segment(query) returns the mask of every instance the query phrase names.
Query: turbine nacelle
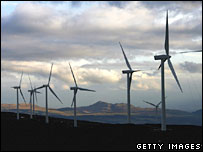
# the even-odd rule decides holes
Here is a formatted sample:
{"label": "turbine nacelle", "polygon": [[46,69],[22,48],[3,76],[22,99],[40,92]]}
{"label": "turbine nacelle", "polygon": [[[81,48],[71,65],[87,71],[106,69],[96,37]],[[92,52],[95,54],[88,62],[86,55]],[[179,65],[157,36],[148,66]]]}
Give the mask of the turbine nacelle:
{"label": "turbine nacelle", "polygon": [[166,60],[171,58],[171,56],[169,55],[158,55],[153,57],[155,58],[153,59],[158,60]]}
{"label": "turbine nacelle", "polygon": [[94,90],[89,89],[78,87],[70,87],[70,90],[73,90],[78,91],[76,90],[86,91],[97,92]]}
{"label": "turbine nacelle", "polygon": [[77,87],[70,87],[70,90],[77,90],[79,88]]}
{"label": "turbine nacelle", "polygon": [[15,87],[10,87],[16,89],[20,89],[20,86],[13,86]]}
{"label": "turbine nacelle", "polygon": [[137,72],[142,70],[122,70],[123,75],[124,74],[128,73],[132,73]]}
{"label": "turbine nacelle", "polygon": [[33,94],[33,92],[40,93],[42,92],[40,92],[35,89],[32,90],[28,90],[28,92],[32,92]]}

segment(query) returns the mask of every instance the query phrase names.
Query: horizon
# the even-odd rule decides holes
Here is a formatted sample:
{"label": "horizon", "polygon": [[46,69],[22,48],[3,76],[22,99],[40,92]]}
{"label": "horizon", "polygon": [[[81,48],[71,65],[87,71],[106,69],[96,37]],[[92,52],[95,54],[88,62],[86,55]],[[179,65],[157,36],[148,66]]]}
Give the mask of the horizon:
{"label": "horizon", "polygon": [[[121,102],[123,103],[110,103],[102,101],[98,101],[94,103],[89,105],[83,106],[78,106],[77,108],[89,106],[91,106],[100,102],[102,102],[106,104],[110,104],[114,105],[117,104],[125,104],[127,107],[127,103]],[[133,106],[136,108],[149,109],[155,109],[155,108],[151,106],[143,107],[137,107],[131,104]],[[20,103],[19,106],[21,105],[24,106],[28,106],[26,107],[30,108],[29,102],[28,104],[22,103]],[[189,113],[194,112],[195,112],[203,109],[201,108],[203,107],[200,108],[193,111],[184,111],[187,112],[191,112]],[[3,105],[15,105],[16,107],[16,104],[2,103],[0,104]],[[175,110],[182,111],[184,110],[178,109],[170,109],[166,108],[166,110]],[[46,107],[42,107],[36,104],[35,105],[35,109],[37,107],[44,108]],[[60,108],[50,108],[48,109],[53,109],[57,110],[58,109],[62,109]],[[70,107],[66,106],[68,107],[61,107],[64,108],[71,108],[71,105]],[[160,105],[158,108],[159,109],[161,109]],[[72,108],[73,110],[73,107]]]}
{"label": "horizon", "polygon": [[[202,52],[179,54],[183,51],[199,50],[202,49],[202,2],[195,2],[191,1],[183,2],[146,2],[148,1],[124,2],[58,2],[49,1],[43,2],[17,2],[2,1],[1,4],[1,70],[1,104],[16,104],[16,90],[12,89],[11,87],[19,84],[21,72],[24,71],[22,83],[22,91],[28,104],[29,104],[29,94],[26,90],[30,89],[29,74],[33,85],[37,87],[47,83],[52,62],[54,64],[50,84],[57,96],[62,100],[63,104],[56,100],[56,98],[48,91],[49,108],[60,108],[72,106],[73,92],[68,89],[74,85],[74,83],[68,63],[70,62],[79,87],[89,88],[97,91],[93,93],[79,91],[77,95],[77,107],[87,106],[100,101],[113,104],[118,103],[123,103],[127,104],[126,75],[122,74],[122,70],[128,69],[118,42],[120,41],[122,45],[129,62],[133,69],[139,69],[144,71],[134,73],[131,86],[131,104],[136,107],[147,108],[151,107],[141,101],[146,100],[153,103],[158,103],[161,99],[161,70],[157,70],[160,62],[154,60],[154,55],[165,54],[164,46],[166,22],[166,10],[169,11],[168,17],[169,23],[169,40],[171,60],[183,90],[183,94],[179,89],[166,62],[165,67],[165,75],[166,109],[174,109],[192,112],[202,108]],[[45,90],[41,89],[42,94],[38,95],[38,105],[45,108]],[[25,102],[19,97],[20,104]]]}

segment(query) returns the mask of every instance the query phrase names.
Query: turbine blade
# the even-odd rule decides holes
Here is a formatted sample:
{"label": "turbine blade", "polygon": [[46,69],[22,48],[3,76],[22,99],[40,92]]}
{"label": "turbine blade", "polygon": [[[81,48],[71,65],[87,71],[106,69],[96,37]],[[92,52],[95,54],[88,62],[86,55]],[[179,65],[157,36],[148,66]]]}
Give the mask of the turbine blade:
{"label": "turbine blade", "polygon": [[32,102],[32,92],[30,92],[30,105]]}
{"label": "turbine blade", "polygon": [[132,77],[132,73],[130,73],[129,82],[129,90],[131,87]]}
{"label": "turbine blade", "polygon": [[156,105],[147,101],[144,100],[142,101],[155,107],[156,107]]}
{"label": "turbine blade", "polygon": [[33,89],[31,81],[29,74],[28,75],[31,87],[32,91]]}
{"label": "turbine blade", "polygon": [[33,95],[35,95],[36,102],[38,103],[37,96],[36,90],[35,92],[34,90]]}
{"label": "turbine blade", "polygon": [[97,92],[94,90],[83,88],[78,87],[79,90],[86,91]]}
{"label": "turbine blade", "polygon": [[180,84],[177,77],[174,69],[170,60],[169,58],[168,60],[168,64],[171,71],[179,87],[181,91],[182,92],[183,92]]}
{"label": "turbine blade", "polygon": [[71,108],[72,108],[74,101],[75,96],[74,96],[72,101]]}
{"label": "turbine blade", "polygon": [[159,65],[158,70],[161,68],[162,64],[160,62],[160,67]]}
{"label": "turbine blade", "polygon": [[52,62],[50,73],[49,77],[48,84],[49,85],[51,79],[52,71],[53,64]]}
{"label": "turbine blade", "polygon": [[19,86],[21,86],[22,78],[23,74],[23,70],[22,72],[20,81]]}
{"label": "turbine blade", "polygon": [[23,95],[21,88],[19,89],[20,91],[20,93],[25,103],[26,103],[26,101]]}
{"label": "turbine blade", "polygon": [[70,63],[69,64],[73,78],[76,86],[77,88],[77,85],[75,77],[71,66]]}
{"label": "turbine blade", "polygon": [[53,93],[55,97],[63,104],[62,102],[52,89],[49,85],[49,88],[52,93],[52,95]]}
{"label": "turbine blade", "polygon": [[71,109],[75,100],[75,97],[77,92],[74,92],[73,101],[72,99]]}
{"label": "turbine blade", "polygon": [[148,71],[146,70],[133,70],[133,72],[145,71]]}
{"label": "turbine blade", "polygon": [[198,52],[202,52],[202,50],[197,50],[193,51],[189,51],[179,52],[180,53],[185,53]]}
{"label": "turbine blade", "polygon": [[34,87],[34,92],[36,93],[40,93],[41,95],[41,92],[37,91],[36,87]]}
{"label": "turbine blade", "polygon": [[156,106],[159,107],[159,106],[162,102],[161,100]]}
{"label": "turbine blade", "polygon": [[35,89],[36,90],[46,87],[44,85],[42,86]]}
{"label": "turbine blade", "polygon": [[165,50],[167,55],[169,55],[169,34],[168,29],[169,31],[168,26],[168,9],[167,11],[166,23],[166,27],[165,40]]}
{"label": "turbine blade", "polygon": [[132,69],[129,63],[124,51],[122,46],[120,42],[119,43],[124,56],[126,63],[126,64],[131,71]]}
{"label": "turbine blade", "polygon": [[[160,65],[158,68],[158,70],[161,68],[162,64],[161,62]],[[168,59],[164,59],[164,63],[166,60]]]}

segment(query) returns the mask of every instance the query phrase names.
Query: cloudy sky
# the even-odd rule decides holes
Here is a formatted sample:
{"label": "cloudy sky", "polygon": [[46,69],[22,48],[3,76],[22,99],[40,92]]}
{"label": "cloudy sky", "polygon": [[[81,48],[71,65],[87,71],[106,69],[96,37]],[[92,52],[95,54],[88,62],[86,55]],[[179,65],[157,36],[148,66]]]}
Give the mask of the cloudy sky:
{"label": "cloudy sky", "polygon": [[[110,2],[59,2],[31,2],[1,1],[1,103],[16,103],[16,91],[10,87],[19,85],[21,72],[24,71],[22,86],[22,90],[27,101],[29,100],[29,95],[27,91],[30,87],[28,76],[29,73],[33,85],[37,87],[47,83],[52,62],[54,63],[51,81],[51,86],[63,103],[62,105],[49,91],[49,108],[70,107],[74,93],[68,88],[75,85],[68,64],[70,62],[74,71],[78,85],[82,87],[96,90],[96,93],[79,91],[77,95],[77,106],[84,106],[92,104],[100,100],[111,103],[126,103],[126,75],[122,74],[122,71],[127,69],[121,49],[118,42],[121,42],[132,68],[135,69],[145,70],[133,74],[133,78],[131,90],[131,103],[136,106],[141,107],[150,107],[141,101],[147,100],[157,104],[161,99],[160,84],[160,73],[157,69],[161,61],[154,61],[154,55],[165,54],[164,46],[165,36],[166,10],[169,12],[169,33],[170,53],[172,62],[181,85],[183,89],[183,94],[179,89],[168,67],[167,62],[165,64],[166,102],[167,108],[171,108],[190,111],[196,110],[202,108],[202,53],[191,53],[183,54],[177,53],[183,51],[198,50],[202,49],[202,2],[187,1],[181,2]],[[45,92],[43,88],[42,94],[38,96],[38,105],[45,106]],[[23,103],[21,96],[19,101]]]}

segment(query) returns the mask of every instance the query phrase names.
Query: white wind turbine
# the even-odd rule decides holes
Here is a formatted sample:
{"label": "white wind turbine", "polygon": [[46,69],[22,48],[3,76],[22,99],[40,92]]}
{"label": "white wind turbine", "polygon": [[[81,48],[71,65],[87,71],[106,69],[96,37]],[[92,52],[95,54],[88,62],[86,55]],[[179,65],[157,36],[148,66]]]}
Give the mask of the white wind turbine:
{"label": "white wind turbine", "polygon": [[72,107],[74,103],[74,127],[77,127],[77,123],[76,112],[76,95],[78,90],[85,91],[97,92],[94,90],[92,90],[84,88],[78,87],[74,74],[71,66],[70,63],[69,64],[73,78],[74,79],[75,87],[70,87],[70,90],[74,90],[74,95],[73,100],[71,106]]}
{"label": "white wind turbine", "polygon": [[181,91],[182,92],[183,92],[180,84],[177,77],[174,69],[172,65],[172,62],[170,60],[171,56],[169,54],[169,38],[168,21],[168,10],[167,12],[166,22],[166,26],[165,43],[165,49],[166,53],[167,54],[163,55],[154,56],[155,61],[156,60],[161,60],[161,63],[158,69],[162,68],[161,69],[161,88],[162,104],[162,110],[161,125],[161,129],[162,131],[166,131],[166,118],[165,101],[165,90],[164,73],[164,63],[167,59],[168,61],[168,65],[178,85]]}
{"label": "white wind turbine", "polygon": [[132,69],[129,63],[124,51],[122,46],[120,42],[119,42],[121,49],[123,53],[126,64],[129,69],[130,70],[123,70],[122,72],[123,74],[127,74],[127,105],[128,109],[127,107],[128,113],[128,123],[131,123],[131,116],[130,101],[130,90],[132,78],[133,73],[135,72],[142,71],[140,70],[132,70]]}
{"label": "white wind turbine", "polygon": [[45,88],[45,93],[46,93],[45,97],[46,107],[46,117],[45,122],[48,123],[49,123],[48,116],[48,93],[47,88],[49,88],[49,89],[56,98],[63,104],[59,98],[56,94],[52,89],[50,86],[50,83],[52,71],[53,64],[52,62],[51,69],[49,77],[48,84],[45,84],[40,87],[36,88],[36,90],[43,88]]}
{"label": "white wind turbine", "polygon": [[22,80],[23,72],[22,72],[20,81],[19,86],[16,86],[12,87],[12,88],[16,89],[17,93],[17,120],[19,120],[19,101],[18,90],[19,90],[22,97],[25,103],[26,103],[25,99],[22,92],[21,87]]}
{"label": "white wind turbine", "polygon": [[40,92],[36,91],[36,88],[34,86],[35,98],[33,94],[33,115],[35,115],[35,99],[36,97],[36,102],[38,102],[37,97],[37,93],[38,93],[42,94]]}
{"label": "white wind turbine", "polygon": [[[34,88],[35,89],[33,89],[30,77],[29,76],[28,74],[29,79],[31,88],[31,89],[27,91],[30,92],[30,117],[32,120],[34,113],[35,115],[34,111],[35,101],[34,103],[35,100],[34,95],[36,98],[36,102],[37,100],[37,93],[41,93],[39,92]],[[33,96],[33,100],[32,98]]]}

